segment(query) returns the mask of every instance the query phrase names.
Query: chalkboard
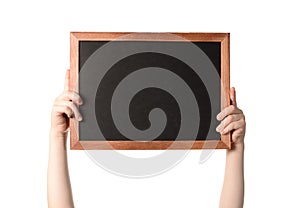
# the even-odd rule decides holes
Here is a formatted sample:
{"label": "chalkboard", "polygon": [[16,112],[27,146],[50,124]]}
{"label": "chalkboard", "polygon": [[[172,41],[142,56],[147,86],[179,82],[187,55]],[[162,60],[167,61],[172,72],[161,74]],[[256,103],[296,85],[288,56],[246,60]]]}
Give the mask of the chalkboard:
{"label": "chalkboard", "polygon": [[85,102],[79,109],[83,116],[83,121],[78,122],[73,118],[70,123],[71,135],[71,149],[180,149],[231,148],[230,140],[231,134],[221,135],[214,130],[219,123],[215,117],[224,107],[229,105],[229,33],[105,33],[71,32],[71,78],[70,89],[78,92]]}

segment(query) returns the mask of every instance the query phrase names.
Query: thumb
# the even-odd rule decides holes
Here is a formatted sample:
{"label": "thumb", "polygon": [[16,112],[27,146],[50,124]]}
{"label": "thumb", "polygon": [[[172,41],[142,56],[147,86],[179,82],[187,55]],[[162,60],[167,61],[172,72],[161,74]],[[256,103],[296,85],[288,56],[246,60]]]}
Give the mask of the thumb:
{"label": "thumb", "polygon": [[66,72],[65,78],[64,89],[65,91],[69,91],[70,76],[70,72],[69,68]]}
{"label": "thumb", "polygon": [[233,86],[230,90],[230,96],[231,104],[237,107],[236,96],[236,92],[234,87]]}

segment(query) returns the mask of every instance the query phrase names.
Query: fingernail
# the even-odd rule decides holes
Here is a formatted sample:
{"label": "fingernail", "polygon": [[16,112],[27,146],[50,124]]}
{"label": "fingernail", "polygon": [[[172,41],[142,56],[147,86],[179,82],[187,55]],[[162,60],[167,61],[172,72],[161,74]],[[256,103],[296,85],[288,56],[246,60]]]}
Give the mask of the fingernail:
{"label": "fingernail", "polygon": [[219,132],[223,131],[222,124],[221,124],[217,126],[216,131]]}
{"label": "fingernail", "polygon": [[221,121],[220,120],[221,116],[221,113],[220,113],[216,116],[217,120]]}
{"label": "fingernail", "polygon": [[216,129],[219,131],[220,131],[222,126],[222,122],[220,123],[219,123]]}
{"label": "fingernail", "polygon": [[82,116],[78,116],[78,121],[82,121]]}

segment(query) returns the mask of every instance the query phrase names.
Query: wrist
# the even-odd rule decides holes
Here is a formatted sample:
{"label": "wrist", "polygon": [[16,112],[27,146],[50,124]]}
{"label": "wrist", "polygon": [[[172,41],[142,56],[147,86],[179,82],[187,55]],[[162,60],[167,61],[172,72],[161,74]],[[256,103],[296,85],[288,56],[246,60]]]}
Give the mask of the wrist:
{"label": "wrist", "polygon": [[244,148],[245,148],[244,142],[240,142],[236,143],[232,143],[232,147],[229,151],[244,152]]}
{"label": "wrist", "polygon": [[67,138],[68,133],[66,130],[65,132],[57,131],[56,129],[52,128],[50,130],[50,141],[61,141],[65,142]]}

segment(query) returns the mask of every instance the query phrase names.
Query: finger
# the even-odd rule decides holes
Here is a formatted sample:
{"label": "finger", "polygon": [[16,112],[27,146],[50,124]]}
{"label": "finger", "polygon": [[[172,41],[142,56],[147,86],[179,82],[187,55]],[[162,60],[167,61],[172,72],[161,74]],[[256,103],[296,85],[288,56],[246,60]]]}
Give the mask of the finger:
{"label": "finger", "polygon": [[55,105],[53,108],[53,113],[57,115],[60,115],[65,114],[70,118],[72,117],[73,113],[72,109],[70,107],[66,106]]}
{"label": "finger", "polygon": [[239,120],[243,117],[242,116],[241,114],[232,114],[230,115],[229,115],[226,117],[225,118],[218,126],[216,129],[217,132],[221,132],[231,123]]}
{"label": "finger", "polygon": [[230,96],[231,104],[235,106],[237,106],[236,97],[236,92],[234,87],[233,86],[230,90]]}
{"label": "finger", "polygon": [[218,114],[216,118],[218,118],[216,119],[220,121],[222,120],[227,116],[231,114],[241,114],[243,113],[240,109],[233,105],[231,105],[225,108]]}
{"label": "finger", "polygon": [[83,100],[81,98],[79,94],[73,91],[64,91],[61,95],[57,97],[56,101],[71,101],[78,105],[82,105],[83,104]]}
{"label": "finger", "polygon": [[242,119],[239,120],[231,123],[222,131],[221,130],[221,134],[226,134],[230,132],[230,131],[237,130],[243,127],[244,125],[244,123]]}
{"label": "finger", "polygon": [[67,101],[59,101],[61,102],[57,103],[57,105],[62,106],[69,106],[67,107],[71,108],[72,111],[75,116],[75,118],[79,121],[83,120],[82,119],[82,117],[77,107],[74,103]]}
{"label": "finger", "polygon": [[236,129],[234,132],[234,135],[236,135],[236,136],[232,136],[232,142],[236,143],[237,142],[239,141],[238,137],[245,134],[244,130],[242,128],[238,128],[240,129]]}
{"label": "finger", "polygon": [[69,91],[70,76],[70,72],[69,68],[66,72],[65,78],[64,89],[65,91]]}

